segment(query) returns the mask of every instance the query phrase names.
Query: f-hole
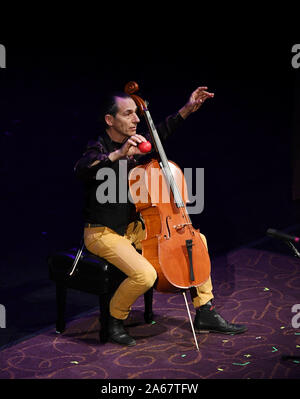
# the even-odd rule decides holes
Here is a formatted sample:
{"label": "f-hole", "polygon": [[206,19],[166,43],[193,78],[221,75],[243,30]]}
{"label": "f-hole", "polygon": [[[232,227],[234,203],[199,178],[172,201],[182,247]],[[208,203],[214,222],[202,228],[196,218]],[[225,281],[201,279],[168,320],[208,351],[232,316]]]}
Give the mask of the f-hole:
{"label": "f-hole", "polygon": [[167,239],[169,239],[171,235],[170,230],[168,219],[172,218],[169,216],[167,216],[166,219],[166,224],[168,232],[168,236]]}

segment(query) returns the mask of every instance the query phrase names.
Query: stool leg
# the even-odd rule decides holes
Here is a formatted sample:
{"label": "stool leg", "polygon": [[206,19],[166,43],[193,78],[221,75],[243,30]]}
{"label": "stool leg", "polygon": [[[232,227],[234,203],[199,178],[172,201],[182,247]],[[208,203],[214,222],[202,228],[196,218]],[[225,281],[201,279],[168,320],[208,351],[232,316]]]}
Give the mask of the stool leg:
{"label": "stool leg", "polygon": [[60,283],[56,283],[56,303],[57,311],[56,332],[59,333],[63,333],[65,330],[65,317],[66,301],[67,287]]}
{"label": "stool leg", "polygon": [[104,343],[108,341],[108,326],[110,314],[109,309],[109,305],[111,297],[111,295],[107,293],[99,295],[99,301],[100,315],[99,319],[100,323],[100,330],[99,334],[100,342]]}
{"label": "stool leg", "polygon": [[153,303],[153,288],[150,288],[144,295],[144,302],[145,308],[144,315],[144,319],[146,323],[150,324],[153,320],[152,301]]}

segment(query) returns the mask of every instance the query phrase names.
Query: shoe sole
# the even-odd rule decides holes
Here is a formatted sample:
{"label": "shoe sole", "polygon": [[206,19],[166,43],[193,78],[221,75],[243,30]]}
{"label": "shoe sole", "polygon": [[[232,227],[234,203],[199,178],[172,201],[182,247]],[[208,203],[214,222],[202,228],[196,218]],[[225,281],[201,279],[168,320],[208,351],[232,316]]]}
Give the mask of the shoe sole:
{"label": "shoe sole", "polygon": [[133,342],[129,344],[122,343],[114,340],[115,339],[109,338],[108,342],[109,340],[109,342],[118,344],[122,346],[126,346],[129,347],[134,346],[136,345],[136,341]]}

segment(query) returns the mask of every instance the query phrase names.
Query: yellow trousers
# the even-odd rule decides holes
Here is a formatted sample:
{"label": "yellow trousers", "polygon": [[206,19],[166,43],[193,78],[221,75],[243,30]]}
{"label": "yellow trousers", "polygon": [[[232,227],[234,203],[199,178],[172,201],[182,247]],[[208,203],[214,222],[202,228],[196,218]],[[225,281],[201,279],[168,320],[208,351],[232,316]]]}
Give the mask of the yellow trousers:
{"label": "yellow trousers", "polygon": [[[136,251],[142,249],[141,242],[145,237],[145,231],[142,227],[142,223],[139,221],[130,223],[123,237],[108,227],[89,227],[84,229],[84,240],[86,248],[92,253],[105,259],[119,269],[128,276],[120,285],[113,296],[110,303],[110,314],[115,318],[124,320],[128,317],[131,307],[138,297],[145,293],[148,289],[152,287],[157,277],[156,271],[149,261]],[[190,291],[193,302],[195,308],[203,305],[213,298],[211,278],[209,278],[204,284],[199,287],[191,288]],[[201,234],[201,237],[207,248],[205,235]]]}

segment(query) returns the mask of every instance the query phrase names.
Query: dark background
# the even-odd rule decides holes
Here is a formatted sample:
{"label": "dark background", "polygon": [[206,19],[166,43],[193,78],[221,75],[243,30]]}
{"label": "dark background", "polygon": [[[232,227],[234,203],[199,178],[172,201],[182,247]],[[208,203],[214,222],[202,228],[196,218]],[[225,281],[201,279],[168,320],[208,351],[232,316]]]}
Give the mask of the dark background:
{"label": "dark background", "polygon": [[[142,96],[149,101],[149,109],[155,122],[178,110],[197,86],[206,85],[215,95],[214,99],[208,100],[198,112],[192,115],[164,146],[168,157],[183,167],[203,167],[205,171],[205,205],[202,214],[191,216],[194,226],[199,228],[207,237],[212,258],[242,245],[250,245],[254,242],[262,242],[266,249],[275,244],[275,250],[284,251],[279,245],[262,240],[269,227],[297,233],[299,221],[299,184],[294,166],[299,158],[299,92],[300,70],[291,67],[291,49],[298,39],[271,41],[269,35],[245,40],[218,38],[218,40],[199,38],[188,45],[176,35],[166,35],[150,45],[148,36],[142,45],[125,37],[111,41],[87,39],[83,41],[44,41],[0,40],[6,46],[7,69],[0,69],[1,206],[2,232],[0,286],[0,302],[6,306],[7,318],[7,342],[32,333],[55,322],[55,297],[53,284],[48,278],[46,257],[57,249],[65,249],[78,245],[82,234],[81,187],[73,175],[73,166],[82,153],[88,140],[99,135],[99,111],[103,94],[112,89],[122,90],[127,81],[134,80],[139,83]],[[71,317],[97,305],[97,299],[77,293],[71,293],[67,315]]]}

